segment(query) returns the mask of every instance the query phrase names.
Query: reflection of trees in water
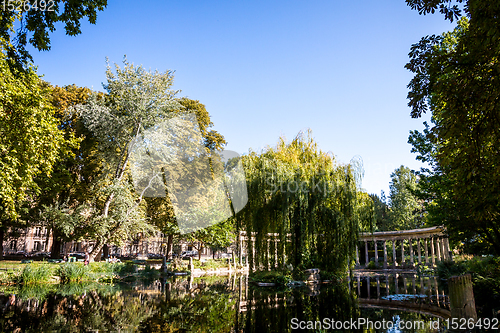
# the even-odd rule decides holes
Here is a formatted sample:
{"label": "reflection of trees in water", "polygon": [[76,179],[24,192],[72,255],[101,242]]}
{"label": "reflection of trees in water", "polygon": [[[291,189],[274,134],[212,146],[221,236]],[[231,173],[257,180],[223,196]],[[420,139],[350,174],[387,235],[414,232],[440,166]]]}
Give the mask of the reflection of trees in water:
{"label": "reflection of trees in water", "polygon": [[236,331],[255,332],[292,332],[291,319],[296,318],[300,321],[321,321],[325,318],[329,318],[342,321],[357,320],[359,313],[356,303],[355,296],[350,293],[347,285],[323,287],[318,295],[317,293],[306,292],[302,289],[283,292],[270,291],[260,288],[249,288],[248,295],[246,301],[246,311],[241,312],[238,321],[238,326]]}
{"label": "reflection of trees in water", "polygon": [[166,298],[157,305],[157,312],[140,324],[140,332],[230,332],[235,324],[237,309],[237,295],[233,290],[233,279],[217,277],[209,279],[175,279],[169,282],[165,287]]}
{"label": "reflection of trees in water", "polygon": [[[49,292],[42,300],[18,298],[15,303],[3,310],[0,322],[0,331],[43,332],[51,331],[66,332],[79,332],[94,329],[109,331],[128,331],[133,330],[146,318],[152,315],[155,310],[155,302],[152,298],[129,291],[119,291],[118,289],[104,288],[93,290],[80,285],[66,285],[59,293]],[[67,296],[71,290],[84,290],[81,294]],[[21,295],[26,292],[21,289],[19,291]]]}
{"label": "reflection of trees in water", "polygon": [[236,279],[220,278],[208,280],[187,278],[159,281],[131,286],[125,291],[115,286],[95,284],[89,285],[67,284],[57,289],[54,285],[40,286],[33,288],[24,288],[16,290],[17,297],[13,304],[6,305],[10,296],[0,296],[0,331],[43,332],[51,331],[64,332],[77,332],[95,330],[128,332],[140,330],[146,332],[169,332],[173,331],[196,332],[229,332],[234,325],[237,308],[237,294],[233,292]]}

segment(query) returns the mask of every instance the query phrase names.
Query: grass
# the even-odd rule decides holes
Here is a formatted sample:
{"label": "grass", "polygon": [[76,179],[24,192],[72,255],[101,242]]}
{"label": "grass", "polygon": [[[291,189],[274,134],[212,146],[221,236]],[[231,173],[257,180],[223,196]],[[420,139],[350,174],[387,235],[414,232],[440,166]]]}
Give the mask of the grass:
{"label": "grass", "polygon": [[205,261],[193,260],[194,269],[195,268],[197,268],[207,270],[215,270],[221,268],[228,268],[229,266],[227,259],[210,259]]}
{"label": "grass", "polygon": [[50,281],[55,274],[55,269],[54,265],[46,264],[45,263],[39,264],[35,264],[27,264],[21,272],[18,277],[18,281],[22,284],[26,285],[42,283],[46,283]]}

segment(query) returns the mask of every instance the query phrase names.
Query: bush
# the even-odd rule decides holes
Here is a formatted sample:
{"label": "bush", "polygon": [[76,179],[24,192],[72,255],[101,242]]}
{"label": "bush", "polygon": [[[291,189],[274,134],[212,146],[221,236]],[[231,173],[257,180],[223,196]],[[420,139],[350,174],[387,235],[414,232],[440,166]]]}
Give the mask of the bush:
{"label": "bush", "polygon": [[61,279],[61,282],[65,283],[72,282],[77,282],[90,279],[89,272],[90,274],[90,270],[89,266],[85,266],[81,263],[76,263],[70,262],[72,263],[67,263],[60,265],[58,270],[58,274]]}
{"label": "bush", "polygon": [[492,311],[496,311],[500,310],[499,306],[500,302],[500,258],[496,257],[475,257],[469,260],[465,260],[454,262],[442,262],[437,264],[437,273],[441,280],[445,281],[450,277],[456,275],[461,275],[466,273],[470,273],[472,278],[476,307],[478,313],[478,317],[491,317]]}
{"label": "bush", "polygon": [[376,265],[375,261],[369,261],[368,265],[365,267],[368,269],[376,269],[377,267],[377,263]]}
{"label": "bush", "polygon": [[54,274],[51,264],[27,264],[24,268],[19,276],[19,282],[23,284],[27,284],[46,283],[51,279]]}

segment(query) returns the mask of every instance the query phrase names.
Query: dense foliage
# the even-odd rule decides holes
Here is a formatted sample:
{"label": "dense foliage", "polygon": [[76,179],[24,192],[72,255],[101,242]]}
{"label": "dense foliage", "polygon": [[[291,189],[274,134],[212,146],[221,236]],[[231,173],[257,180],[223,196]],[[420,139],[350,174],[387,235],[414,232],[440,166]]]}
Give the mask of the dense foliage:
{"label": "dense foliage", "polygon": [[[499,121],[500,69],[500,26],[499,21],[500,3],[496,1],[485,1],[471,0],[464,1],[466,18],[462,18],[453,32],[425,37],[411,48],[410,62],[405,66],[416,75],[409,84],[410,91],[408,95],[412,118],[428,111],[432,112],[432,119],[423,133],[413,131],[409,140],[419,155],[418,159],[429,163],[431,168],[424,168],[421,173],[421,197],[426,200],[430,219],[435,224],[445,224],[455,240],[462,242],[468,250],[473,252],[482,251],[500,253],[500,182],[499,161],[500,134],[498,126]],[[424,13],[432,11],[442,4],[451,4],[452,1],[422,1],[407,1]],[[459,10],[446,16],[450,19],[458,15]]]}

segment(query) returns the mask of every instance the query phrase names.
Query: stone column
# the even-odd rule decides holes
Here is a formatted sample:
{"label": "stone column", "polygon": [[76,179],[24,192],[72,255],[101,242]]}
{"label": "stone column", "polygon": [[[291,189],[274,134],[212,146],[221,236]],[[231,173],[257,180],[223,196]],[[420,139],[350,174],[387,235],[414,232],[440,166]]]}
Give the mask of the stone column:
{"label": "stone column", "polygon": [[241,234],[239,236],[239,260],[240,266],[244,265],[242,263],[243,243],[243,242]]}
{"label": "stone column", "polygon": [[375,257],[375,263],[378,268],[378,255],[377,240],[374,241]]}
{"label": "stone column", "polygon": [[402,256],[401,261],[401,265],[404,266],[405,262],[404,246],[404,239],[402,239],[401,242],[401,254]]}
{"label": "stone column", "polygon": [[356,246],[356,266],[359,266],[360,265],[359,260],[359,251],[357,243]]}
{"label": "stone column", "polygon": [[441,252],[440,237],[436,238],[436,247],[437,257],[437,261],[441,261],[441,256],[440,252]]}
{"label": "stone column", "polygon": [[365,239],[365,266],[367,266],[369,262],[368,246],[368,243]]}
{"label": "stone column", "polygon": [[255,271],[255,251],[256,253],[255,248],[255,241],[252,241],[252,271]]}
{"label": "stone column", "polygon": [[386,244],[387,242],[385,239],[383,242],[384,259],[384,266],[382,267],[387,268],[387,248]]}
{"label": "stone column", "polygon": [[360,275],[357,275],[357,285],[358,297],[362,296],[361,295],[361,286]]}
{"label": "stone column", "polygon": [[394,267],[397,267],[396,249],[396,240],[392,240],[393,254],[393,261]]}
{"label": "stone column", "polygon": [[275,249],[275,268],[278,268],[278,241],[275,237],[274,243]]}
{"label": "stone column", "polygon": [[421,239],[419,238],[417,238],[417,243],[418,259],[418,263],[421,264],[421,245],[420,247],[421,243],[420,245]]}
{"label": "stone column", "polygon": [[452,261],[453,259],[452,253],[450,253],[449,240],[446,236],[445,241],[445,250],[448,254],[448,259]]}
{"label": "stone column", "polygon": [[441,238],[441,250],[442,260],[444,261],[448,259],[448,253],[445,249],[445,238]]}
{"label": "stone column", "polygon": [[434,240],[431,236],[430,240],[431,246],[431,259],[432,265],[435,265],[435,251],[434,244]]}
{"label": "stone column", "polygon": [[410,239],[409,240],[410,256],[410,262],[411,266],[414,266],[413,249],[412,242],[414,240]]}
{"label": "stone column", "polygon": [[427,239],[428,238],[424,239],[424,243],[425,259],[425,263],[427,264],[429,263],[428,252],[428,248]]}

